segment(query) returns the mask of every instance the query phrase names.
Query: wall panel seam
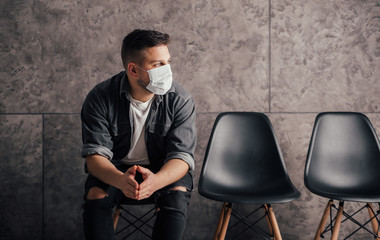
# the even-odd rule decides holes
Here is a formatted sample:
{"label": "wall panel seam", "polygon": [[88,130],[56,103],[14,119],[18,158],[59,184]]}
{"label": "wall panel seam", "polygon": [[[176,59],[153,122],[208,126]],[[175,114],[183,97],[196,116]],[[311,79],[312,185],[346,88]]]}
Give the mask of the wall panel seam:
{"label": "wall panel seam", "polygon": [[39,113],[23,113],[18,112],[14,113],[0,113],[0,117],[2,115],[33,115],[37,116],[44,115],[80,115],[80,112],[76,113],[51,113],[47,112]]}
{"label": "wall panel seam", "polygon": [[268,0],[268,21],[268,37],[269,41],[268,44],[268,107],[268,111],[271,112],[271,0]]}
{"label": "wall panel seam", "polygon": [[[259,113],[270,114],[301,114],[299,115],[306,114],[317,114],[322,112],[324,111],[318,112],[268,112],[264,111]],[[224,111],[219,112],[197,112],[197,115],[203,114],[201,115],[214,114],[218,114],[224,112]],[[368,114],[380,114],[380,112],[361,112],[359,113]],[[226,111],[225,112],[260,112],[258,111]],[[352,112],[350,111],[325,111],[328,112]],[[356,111],[351,111],[354,112]]]}
{"label": "wall panel seam", "polygon": [[42,228],[41,239],[44,240],[45,238],[45,115],[43,114],[41,114],[42,122],[42,164]]}

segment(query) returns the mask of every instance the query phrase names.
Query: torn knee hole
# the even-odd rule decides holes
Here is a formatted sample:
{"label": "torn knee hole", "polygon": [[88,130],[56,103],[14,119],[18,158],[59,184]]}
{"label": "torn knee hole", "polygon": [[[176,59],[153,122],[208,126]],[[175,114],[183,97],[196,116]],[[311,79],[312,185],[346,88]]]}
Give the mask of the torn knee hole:
{"label": "torn knee hole", "polygon": [[170,189],[168,190],[170,191],[178,191],[187,192],[187,191],[186,187],[180,186],[176,186],[178,187],[174,187]]}
{"label": "torn knee hole", "polygon": [[87,199],[89,200],[93,200],[102,199],[109,196],[108,195],[103,189],[102,189],[98,187],[92,187],[89,191],[87,195]]}

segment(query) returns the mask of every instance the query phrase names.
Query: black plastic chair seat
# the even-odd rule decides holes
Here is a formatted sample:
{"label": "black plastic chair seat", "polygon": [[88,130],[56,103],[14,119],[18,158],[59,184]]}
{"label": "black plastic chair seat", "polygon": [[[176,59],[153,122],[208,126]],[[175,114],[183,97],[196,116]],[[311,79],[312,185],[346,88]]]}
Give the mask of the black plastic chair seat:
{"label": "black plastic chair seat", "polygon": [[[371,193],[370,193],[373,189],[373,185],[371,188],[367,188],[357,189],[357,191],[353,191],[352,189],[348,189],[345,191],[341,190],[339,193],[333,192],[328,192],[327,186],[323,191],[319,190],[309,190],[315,194],[319,195],[320,196],[328,198],[342,201],[363,202],[369,202],[376,203],[380,202],[380,194],[378,190],[376,190]],[[380,185],[375,187],[380,188]]]}
{"label": "black plastic chair seat", "polygon": [[379,143],[375,131],[367,117],[361,113],[343,112],[320,113],[316,119],[305,168],[305,185],[311,192],[324,197],[345,201],[372,202],[380,202],[380,152]]}
{"label": "black plastic chair seat", "polygon": [[[259,182],[253,182],[244,186],[236,186],[230,185],[228,192],[226,189],[226,185],[222,185],[215,182],[209,182],[202,187],[201,194],[206,197],[211,199],[224,202],[239,203],[252,204],[275,203],[282,203],[291,201],[297,199],[300,195],[299,191],[293,187],[292,183],[285,177],[280,181],[275,181],[271,180]],[[235,180],[234,184],[239,184],[239,181]]]}
{"label": "black plastic chair seat", "polygon": [[232,113],[223,113],[217,116],[207,149],[204,164],[199,183],[199,190],[200,194],[208,198],[219,201],[237,203],[257,204],[268,203],[280,203],[292,201],[301,195],[291,182],[286,171],[282,156],[270,122],[266,115],[261,113],[245,112],[234,112]]}

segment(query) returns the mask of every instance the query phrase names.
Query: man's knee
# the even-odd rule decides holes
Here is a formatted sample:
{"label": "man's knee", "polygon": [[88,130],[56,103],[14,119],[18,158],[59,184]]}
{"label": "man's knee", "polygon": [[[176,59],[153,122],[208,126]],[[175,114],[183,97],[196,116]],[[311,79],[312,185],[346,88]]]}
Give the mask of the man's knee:
{"label": "man's knee", "polygon": [[109,196],[108,195],[103,189],[102,189],[98,187],[93,187],[90,189],[89,190],[87,194],[87,200],[93,200],[102,199]]}
{"label": "man's knee", "polygon": [[170,191],[178,191],[187,192],[187,191],[186,187],[182,186],[176,186],[178,187],[174,187],[170,189],[168,190]]}
{"label": "man's knee", "polygon": [[188,204],[189,204],[191,193],[186,187],[180,186],[178,186],[173,188],[167,189],[167,190],[160,193],[158,200],[158,208],[161,210],[171,210],[178,211],[186,213]]}

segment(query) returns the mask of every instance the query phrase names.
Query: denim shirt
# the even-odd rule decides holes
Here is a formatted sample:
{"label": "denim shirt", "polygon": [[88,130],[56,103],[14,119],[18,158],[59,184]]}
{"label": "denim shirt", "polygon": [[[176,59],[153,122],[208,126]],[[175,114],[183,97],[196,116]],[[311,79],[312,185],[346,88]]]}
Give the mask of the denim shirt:
{"label": "denim shirt", "polygon": [[[111,160],[115,165],[129,153],[133,128],[133,122],[129,115],[130,102],[128,99],[128,92],[129,84],[125,70],[109,79],[96,85],[87,96],[83,104],[81,113],[82,127],[82,138],[83,144],[81,152],[82,157],[95,154],[101,155]],[[188,163],[190,170],[194,170],[194,154],[196,143],[195,112],[195,106],[191,95],[178,84],[174,82],[171,88],[165,95],[155,95],[145,126],[145,138],[149,161],[152,166],[160,167],[166,162],[171,159],[180,159]]]}

